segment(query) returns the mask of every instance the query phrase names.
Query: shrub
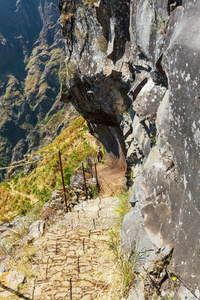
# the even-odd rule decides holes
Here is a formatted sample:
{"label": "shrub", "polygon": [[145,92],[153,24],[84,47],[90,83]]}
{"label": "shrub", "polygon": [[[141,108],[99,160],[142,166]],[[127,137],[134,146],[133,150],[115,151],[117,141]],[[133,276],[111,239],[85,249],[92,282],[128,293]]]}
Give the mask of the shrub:
{"label": "shrub", "polygon": [[66,184],[68,185],[70,184],[70,180],[72,175],[74,171],[76,166],[74,165],[70,166],[67,166],[64,170],[64,179]]}
{"label": "shrub", "polygon": [[167,30],[169,22],[169,17],[168,17],[165,19],[164,20],[161,14],[157,12],[157,32],[163,34],[161,35],[165,35],[167,32]]}
{"label": "shrub", "polygon": [[89,185],[89,189],[91,192],[91,194],[90,194],[92,198],[95,198],[99,196],[99,191],[97,186],[95,185],[96,186],[92,185]]}

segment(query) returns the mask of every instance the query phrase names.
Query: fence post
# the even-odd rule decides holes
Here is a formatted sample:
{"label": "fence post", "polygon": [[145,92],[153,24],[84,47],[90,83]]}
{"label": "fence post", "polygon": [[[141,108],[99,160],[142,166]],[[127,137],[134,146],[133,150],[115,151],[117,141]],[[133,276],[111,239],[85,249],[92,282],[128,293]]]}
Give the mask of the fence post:
{"label": "fence post", "polygon": [[70,300],[72,300],[72,278],[70,278]]}
{"label": "fence post", "polygon": [[93,224],[95,230],[96,228],[95,219],[93,217]]}
{"label": "fence post", "polygon": [[79,279],[80,269],[80,264],[79,257],[81,256],[78,256],[78,277]]}
{"label": "fence post", "polygon": [[95,174],[96,182],[96,186],[98,190],[98,193],[100,191],[100,187],[97,176],[97,170],[96,163],[94,164],[95,168]]}
{"label": "fence post", "polygon": [[59,159],[60,168],[62,180],[63,192],[66,209],[66,212],[68,212],[68,208],[66,195],[65,188],[64,180],[63,171],[61,157],[60,151],[58,151]]}
{"label": "fence post", "polygon": [[86,200],[87,198],[87,190],[86,181],[85,174],[83,160],[82,162],[82,167],[83,175],[84,183],[84,187],[86,195]]}

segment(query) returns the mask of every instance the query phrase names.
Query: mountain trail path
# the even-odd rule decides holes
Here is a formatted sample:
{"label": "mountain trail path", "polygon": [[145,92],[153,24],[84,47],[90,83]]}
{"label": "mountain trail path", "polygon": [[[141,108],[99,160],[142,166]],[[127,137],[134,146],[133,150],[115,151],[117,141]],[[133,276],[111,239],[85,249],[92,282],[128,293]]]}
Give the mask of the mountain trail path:
{"label": "mountain trail path", "polygon": [[98,198],[84,201],[76,206],[73,211],[65,214],[58,214],[56,222],[46,230],[44,235],[33,243],[36,253],[31,264],[31,269],[33,274],[38,276],[33,279],[29,279],[27,283],[27,289],[22,290],[23,294],[30,299],[39,300],[45,299],[46,300],[71,299],[75,300],[112,299],[118,299],[115,293],[120,293],[119,289],[113,281],[113,275],[116,271],[111,251],[108,246],[109,235],[108,231],[116,215],[116,211],[117,197],[104,197],[100,196]]}
{"label": "mountain trail path", "polygon": [[[52,224],[48,224],[45,229],[43,236],[36,238],[32,244],[25,246],[27,253],[19,253],[20,263],[14,267],[19,272],[25,269],[27,274],[25,283],[20,286],[20,294],[24,297],[19,297],[10,292],[8,297],[1,297],[5,293],[4,289],[0,289],[0,299],[17,299],[21,298],[35,300],[58,300],[62,299],[69,300],[98,300],[121,299],[120,282],[114,262],[113,252],[109,249],[108,242],[110,238],[109,231],[117,215],[116,206],[119,199],[114,195],[125,188],[125,172],[117,168],[110,168],[103,163],[97,165],[97,169],[98,179],[101,189],[100,195],[94,199],[88,199],[75,206],[72,212],[65,213],[61,210],[57,211],[53,219]],[[29,257],[29,261],[23,265],[23,256]],[[29,253],[29,247],[33,248],[32,254]]]}
{"label": "mountain trail path", "polygon": [[97,165],[97,176],[100,186],[101,190],[101,194],[109,196],[113,196],[117,193],[122,191],[126,186],[126,182],[125,173],[126,172],[125,168],[121,168],[118,166],[112,167],[112,168],[108,165],[107,165],[100,163],[98,164]]}

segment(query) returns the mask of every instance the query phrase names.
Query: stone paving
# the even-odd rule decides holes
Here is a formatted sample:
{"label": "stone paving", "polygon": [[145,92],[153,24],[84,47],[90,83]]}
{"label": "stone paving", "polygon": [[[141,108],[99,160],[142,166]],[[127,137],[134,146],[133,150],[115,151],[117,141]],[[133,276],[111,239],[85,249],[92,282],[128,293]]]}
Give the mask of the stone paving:
{"label": "stone paving", "polygon": [[[29,288],[24,295],[35,300],[65,299],[76,300],[81,299],[85,300],[100,299],[110,288],[110,284],[107,279],[109,275],[110,269],[114,267],[112,261],[105,257],[105,250],[109,255],[109,250],[106,242],[108,239],[108,229],[115,215],[115,206],[118,198],[114,197],[104,198],[101,197],[94,200],[88,200],[83,202],[75,207],[74,211],[60,216],[56,223],[47,229],[43,237],[34,242],[35,248],[39,250],[32,266],[33,273],[38,276],[29,284]],[[112,297],[109,299],[117,299]]]}

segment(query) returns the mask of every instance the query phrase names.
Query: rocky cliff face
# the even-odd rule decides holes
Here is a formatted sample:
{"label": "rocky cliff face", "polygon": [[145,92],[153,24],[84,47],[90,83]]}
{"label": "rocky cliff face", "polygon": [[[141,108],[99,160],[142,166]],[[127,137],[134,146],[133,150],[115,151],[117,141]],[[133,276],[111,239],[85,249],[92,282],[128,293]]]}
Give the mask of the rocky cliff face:
{"label": "rocky cliff face", "polygon": [[[65,82],[63,86],[63,101],[70,101],[87,120],[91,132],[103,143],[109,159],[128,164],[127,169],[133,181],[132,189],[133,193],[131,200],[132,208],[125,218],[121,235],[123,247],[130,252],[136,241],[139,247],[153,249],[165,255],[171,251],[172,255],[170,266],[171,274],[177,274],[182,281],[199,298],[200,266],[199,238],[200,214],[199,198],[200,188],[200,162],[199,158],[200,144],[200,101],[199,81],[200,31],[199,24],[200,2],[195,0],[183,1],[144,0],[94,1],[71,1],[59,0],[59,7],[61,14],[61,25],[66,47],[66,67]],[[154,258],[152,253],[150,260]]]}
{"label": "rocky cliff face", "polygon": [[0,78],[0,167],[7,166],[12,159],[12,161],[21,159],[26,152],[30,149],[36,148],[49,142],[59,133],[62,127],[67,121],[65,117],[69,106],[60,103],[58,97],[60,90],[60,85],[59,70],[62,74],[63,63],[63,55],[64,45],[61,37],[60,26],[58,20],[60,16],[56,0],[33,0],[28,1],[23,0],[9,1],[0,1],[0,67],[1,71]]}

